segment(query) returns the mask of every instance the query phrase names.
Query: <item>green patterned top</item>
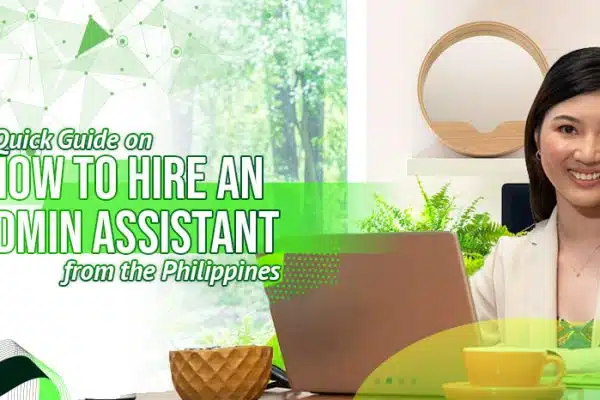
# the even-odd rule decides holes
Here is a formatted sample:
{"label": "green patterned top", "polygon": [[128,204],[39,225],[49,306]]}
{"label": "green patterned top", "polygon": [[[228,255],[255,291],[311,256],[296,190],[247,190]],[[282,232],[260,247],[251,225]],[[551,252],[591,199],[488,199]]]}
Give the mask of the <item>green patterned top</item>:
{"label": "green patterned top", "polygon": [[558,338],[558,347],[566,349],[575,349],[590,348],[592,342],[593,320],[588,321],[587,323],[577,324],[573,324],[559,318],[557,334]]}

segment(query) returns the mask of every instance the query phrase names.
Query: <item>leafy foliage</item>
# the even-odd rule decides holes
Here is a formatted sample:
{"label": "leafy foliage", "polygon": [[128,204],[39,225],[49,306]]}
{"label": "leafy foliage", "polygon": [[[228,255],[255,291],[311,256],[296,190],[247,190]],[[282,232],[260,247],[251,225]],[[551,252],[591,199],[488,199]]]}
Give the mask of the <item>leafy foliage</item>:
{"label": "leafy foliage", "polygon": [[278,339],[276,335],[274,335],[267,343],[266,345],[272,347],[273,349],[273,362],[272,360],[273,365],[285,370],[285,364],[283,358],[283,357],[279,344]]}
{"label": "leafy foliage", "polygon": [[245,316],[240,325],[227,329],[221,329],[217,332],[211,331],[202,335],[196,340],[194,344],[199,347],[211,347],[216,346],[220,347],[233,346],[258,345],[262,345],[270,339],[272,335],[272,327],[263,323],[256,323],[251,316]]}
{"label": "leafy foliage", "polygon": [[[227,154],[239,155],[252,153],[265,155],[265,178],[271,181],[343,181],[346,175],[346,13],[344,0],[204,0],[196,3],[186,0],[201,15],[210,16],[209,20],[189,21],[198,24],[195,30],[204,32],[194,48],[185,47],[184,69],[191,75],[184,78],[186,88],[193,87],[195,92],[193,131],[200,148],[193,151],[206,153],[213,160]],[[207,176],[217,176],[219,164],[211,163]]]}
{"label": "leafy foliage", "polygon": [[424,202],[424,206],[421,212],[416,215],[411,208],[400,209],[389,203],[381,195],[375,194],[375,208],[371,215],[360,222],[360,228],[365,232],[439,231],[451,231],[457,234],[465,263],[465,267],[469,276],[481,268],[486,257],[500,238],[504,236],[514,236],[507,228],[492,220],[488,212],[477,212],[477,206],[483,198],[479,197],[474,200],[464,209],[459,209],[456,203],[456,198],[450,194],[450,183],[444,184],[439,191],[431,195],[426,192],[421,181],[417,179],[420,192]]}

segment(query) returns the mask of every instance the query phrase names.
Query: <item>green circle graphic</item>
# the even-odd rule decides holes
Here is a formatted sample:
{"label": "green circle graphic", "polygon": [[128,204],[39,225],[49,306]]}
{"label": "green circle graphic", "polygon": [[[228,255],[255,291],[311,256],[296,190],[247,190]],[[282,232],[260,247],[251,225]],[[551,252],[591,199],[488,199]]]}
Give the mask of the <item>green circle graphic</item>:
{"label": "green circle graphic", "polygon": [[171,55],[176,58],[182,57],[181,56],[183,52],[181,48],[177,46],[176,46],[171,49]]}

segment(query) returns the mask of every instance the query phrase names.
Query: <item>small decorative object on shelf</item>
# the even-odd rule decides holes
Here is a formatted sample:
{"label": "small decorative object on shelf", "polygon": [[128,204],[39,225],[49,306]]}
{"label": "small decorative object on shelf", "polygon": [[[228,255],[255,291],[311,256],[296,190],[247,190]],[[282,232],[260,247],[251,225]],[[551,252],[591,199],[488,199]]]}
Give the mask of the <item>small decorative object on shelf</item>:
{"label": "small decorative object on shelf", "polygon": [[548,63],[540,48],[526,34],[511,26],[497,22],[482,21],[465,24],[450,31],[440,38],[431,48],[425,57],[420,70],[418,81],[418,99],[423,116],[432,130],[438,137],[442,144],[460,154],[472,157],[498,157],[512,153],[523,147],[524,141],[523,136],[525,121],[506,121],[498,125],[492,132],[484,133],[479,132],[471,123],[463,121],[451,121],[433,122],[425,109],[424,94],[425,81],[432,66],[442,53],[456,43],[472,37],[481,36],[491,36],[509,40],[522,48],[530,54],[540,69],[544,76],[548,70]]}

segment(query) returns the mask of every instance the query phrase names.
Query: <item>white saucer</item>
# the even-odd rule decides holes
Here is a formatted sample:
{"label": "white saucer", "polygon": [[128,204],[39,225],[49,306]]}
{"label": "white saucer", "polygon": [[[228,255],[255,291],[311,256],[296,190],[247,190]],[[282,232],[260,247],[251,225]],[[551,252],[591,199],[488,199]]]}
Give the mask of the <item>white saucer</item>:
{"label": "white saucer", "polygon": [[556,400],[561,399],[566,389],[564,385],[550,386],[543,385],[528,387],[482,387],[474,386],[467,382],[455,382],[442,385],[447,399],[454,400],[472,400],[495,399],[515,400],[519,399],[528,400]]}

